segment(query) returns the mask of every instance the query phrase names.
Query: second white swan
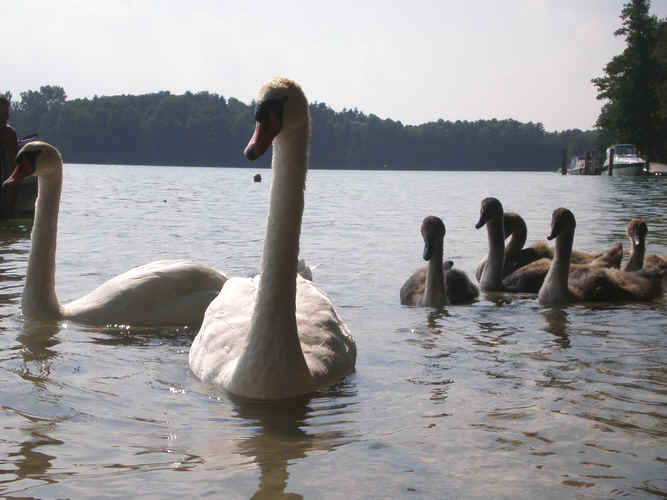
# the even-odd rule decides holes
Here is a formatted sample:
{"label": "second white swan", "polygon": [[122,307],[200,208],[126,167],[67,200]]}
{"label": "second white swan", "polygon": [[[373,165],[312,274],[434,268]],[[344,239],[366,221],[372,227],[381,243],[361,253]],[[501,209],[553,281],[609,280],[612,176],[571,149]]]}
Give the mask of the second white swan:
{"label": "second white swan", "polygon": [[29,176],[36,176],[38,180],[38,190],[33,227],[31,235],[32,240],[22,298],[22,310],[25,317],[31,319],[50,320],[68,319],[83,323],[97,325],[165,326],[200,325],[207,306],[218,294],[227,279],[223,273],[202,264],[187,260],[162,260],[132,269],[111,279],[80,299],[61,305],[57,299],[55,286],[56,249],[58,217],[63,175],[62,158],[59,151],[48,143],[36,141],[27,144],[18,152],[15,170],[4,184],[11,185]]}

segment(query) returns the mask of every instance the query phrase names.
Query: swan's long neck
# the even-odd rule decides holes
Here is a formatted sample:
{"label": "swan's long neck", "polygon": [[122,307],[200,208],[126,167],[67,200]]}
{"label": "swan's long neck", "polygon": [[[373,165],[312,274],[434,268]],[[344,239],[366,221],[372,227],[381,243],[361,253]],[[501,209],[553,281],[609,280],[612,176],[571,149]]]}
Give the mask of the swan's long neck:
{"label": "swan's long neck", "polygon": [[437,307],[442,306],[447,304],[447,300],[446,287],[444,279],[443,266],[443,245],[439,244],[434,246],[433,252],[428,264],[425,289],[423,301],[423,306]]}
{"label": "swan's long neck", "polygon": [[624,269],[626,271],[636,271],[642,268],[645,254],[645,241],[640,239],[636,244],[633,238],[631,238],[631,242],[632,246],[631,254],[629,260]]}
{"label": "swan's long neck", "polygon": [[502,216],[490,220],[486,223],[489,248],[487,263],[484,270],[480,284],[482,289],[488,291],[503,291],[502,277],[502,273],[504,262],[504,226]]}
{"label": "swan's long neck", "polygon": [[538,298],[539,302],[545,304],[566,303],[569,298],[568,280],[570,264],[570,259],[573,245],[574,231],[570,230],[562,233],[557,237],[554,248],[554,257],[551,264],[542,286],[539,291]]}
{"label": "swan's long neck", "polygon": [[527,229],[525,224],[516,224],[514,229],[511,235],[510,239],[505,248],[505,259],[509,260],[510,259],[516,258],[523,247],[527,239]]}
{"label": "swan's long neck", "polygon": [[32,318],[59,318],[61,314],[61,309],[56,296],[55,287],[55,263],[58,215],[62,185],[62,169],[55,169],[47,175],[38,177],[38,196],[36,202],[34,221],[31,236],[31,246],[22,301],[22,309],[25,316]]}
{"label": "swan's long neck", "polygon": [[[293,358],[291,362],[305,364],[297,333],[296,318],[296,282],[300,232],[304,203],[304,192],[307,168],[309,131],[307,127],[281,132],[273,142],[272,168],[273,172],[267,228],[261,262],[261,273],[248,341],[248,351],[264,352],[269,358],[279,355]],[[290,361],[283,359],[284,364]]]}

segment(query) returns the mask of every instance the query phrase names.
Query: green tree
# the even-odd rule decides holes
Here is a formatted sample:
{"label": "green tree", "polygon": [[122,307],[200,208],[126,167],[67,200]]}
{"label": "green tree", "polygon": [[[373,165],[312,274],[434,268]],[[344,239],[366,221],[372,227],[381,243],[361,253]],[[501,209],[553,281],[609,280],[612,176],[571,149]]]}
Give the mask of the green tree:
{"label": "green tree", "polygon": [[622,25],[614,34],[625,37],[626,47],[622,54],[615,56],[604,68],[605,76],[591,80],[598,92],[598,99],[606,100],[596,123],[600,133],[600,139],[608,145],[612,142],[621,142],[634,143],[650,158],[663,157],[665,153],[663,130],[665,118],[660,116],[659,105],[659,90],[664,83],[665,61],[661,61],[657,52],[660,27],[664,22],[649,14],[650,0],[632,0],[623,6],[621,15]]}
{"label": "green tree", "polygon": [[[67,162],[140,164],[248,166],[241,154],[253,131],[255,105],[205,92],[174,95],[167,91],[136,96],[123,95],[67,100],[63,88],[46,86],[37,91],[22,92],[20,102],[12,104],[12,116],[19,136],[38,131],[41,138],[58,146]],[[554,170],[559,166],[561,150],[565,149],[572,154],[580,154],[591,149],[595,133],[591,131],[546,132],[541,123],[521,123],[515,120],[437,121],[414,126],[351,109],[336,112],[324,103],[314,102],[310,107],[312,123],[311,164],[313,168],[473,170],[487,169],[504,170]],[[253,167],[268,166],[271,158],[266,154]]]}
{"label": "green tree", "polygon": [[[48,125],[43,126],[42,121],[54,118],[54,115],[58,113],[66,101],[66,95],[63,87],[47,85],[41,87],[39,91],[27,91],[21,93],[21,102],[16,106],[17,128],[25,129],[30,133],[37,132],[45,128],[49,128]],[[50,112],[52,116],[48,116]]]}

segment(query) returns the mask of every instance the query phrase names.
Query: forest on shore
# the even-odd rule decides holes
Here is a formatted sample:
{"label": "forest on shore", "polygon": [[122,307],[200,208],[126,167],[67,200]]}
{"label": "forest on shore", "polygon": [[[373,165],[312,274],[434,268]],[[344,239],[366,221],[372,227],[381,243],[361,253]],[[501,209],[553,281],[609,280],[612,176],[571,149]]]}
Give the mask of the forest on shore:
{"label": "forest on shore", "polygon": [[[142,95],[121,95],[68,100],[64,88],[54,85],[46,85],[37,90],[22,92],[19,100],[12,100],[10,121],[20,137],[35,133],[60,149],[66,163],[140,164],[165,165],[250,166],[241,154],[254,129],[254,103],[246,104],[234,98],[206,92],[175,95],[166,91]],[[310,105],[312,125],[311,152],[311,167],[338,169],[477,170],[555,170],[560,167],[563,149],[568,155],[591,151],[596,133],[592,131],[571,130],[547,133],[541,123],[522,123],[514,120],[436,121],[414,126],[351,109],[337,112],[324,103],[316,102]],[[270,156],[265,154],[253,167],[270,165]]]}

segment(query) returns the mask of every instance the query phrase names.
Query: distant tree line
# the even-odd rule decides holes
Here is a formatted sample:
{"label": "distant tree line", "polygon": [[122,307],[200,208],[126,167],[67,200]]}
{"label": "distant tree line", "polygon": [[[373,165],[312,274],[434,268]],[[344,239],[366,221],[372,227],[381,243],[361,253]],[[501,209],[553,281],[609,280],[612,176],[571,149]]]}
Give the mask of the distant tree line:
{"label": "distant tree line", "polygon": [[[254,126],[254,103],[246,104],[236,99],[206,92],[177,95],[165,92],[134,96],[124,95],[68,100],[63,87],[49,85],[22,93],[19,100],[12,101],[11,121],[20,136],[33,133],[59,147],[66,162],[138,164],[243,166],[247,164],[241,155]],[[596,135],[594,131],[569,130],[560,132],[547,132],[541,123],[522,123],[514,120],[438,121],[414,126],[349,109],[337,112],[325,104],[316,102],[310,105],[312,125],[311,166],[315,168],[467,170],[556,170],[560,165],[563,149],[570,155],[591,150]],[[260,160],[260,165],[268,165],[270,160],[268,156]]]}
{"label": "distant tree line", "polygon": [[632,0],[624,5],[621,13],[622,25],[614,34],[625,37],[626,47],[622,53],[614,57],[604,68],[605,75],[592,80],[598,92],[598,99],[606,101],[596,123],[599,134],[596,143],[602,148],[615,143],[633,143],[651,160],[667,162],[667,20],[649,15],[650,0]]}

